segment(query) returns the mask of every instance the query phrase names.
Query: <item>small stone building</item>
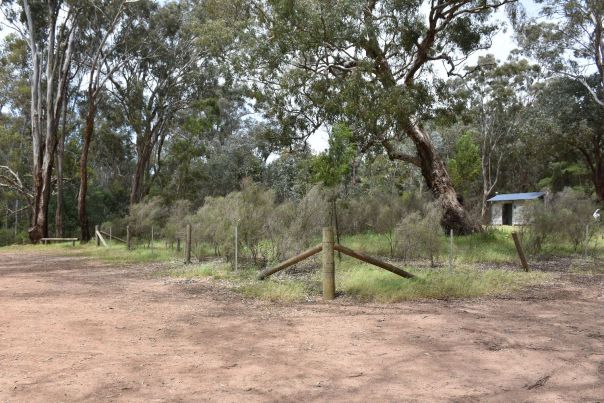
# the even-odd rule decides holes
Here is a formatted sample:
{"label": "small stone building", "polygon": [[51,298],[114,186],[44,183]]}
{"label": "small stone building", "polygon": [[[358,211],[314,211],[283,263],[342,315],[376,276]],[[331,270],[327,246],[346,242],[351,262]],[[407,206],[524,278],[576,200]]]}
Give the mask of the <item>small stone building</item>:
{"label": "small stone building", "polygon": [[493,225],[523,225],[528,224],[528,207],[537,202],[543,203],[545,192],[531,192],[528,193],[499,194],[489,199],[490,207],[490,223]]}

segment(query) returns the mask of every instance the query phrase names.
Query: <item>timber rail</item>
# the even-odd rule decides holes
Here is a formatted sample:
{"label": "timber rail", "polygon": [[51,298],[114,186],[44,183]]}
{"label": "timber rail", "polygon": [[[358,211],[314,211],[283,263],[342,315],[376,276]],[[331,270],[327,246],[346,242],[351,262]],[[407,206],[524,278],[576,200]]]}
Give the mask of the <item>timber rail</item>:
{"label": "timber rail", "polygon": [[257,277],[262,280],[273,274],[283,270],[320,252],[323,252],[322,262],[323,274],[323,299],[332,301],[335,297],[335,268],[334,251],[338,251],[349,256],[389,271],[402,277],[410,279],[416,278],[414,275],[391,264],[378,259],[355,251],[334,242],[334,232],[332,227],[323,228],[323,238],[322,243],[311,248],[273,267],[263,270]]}

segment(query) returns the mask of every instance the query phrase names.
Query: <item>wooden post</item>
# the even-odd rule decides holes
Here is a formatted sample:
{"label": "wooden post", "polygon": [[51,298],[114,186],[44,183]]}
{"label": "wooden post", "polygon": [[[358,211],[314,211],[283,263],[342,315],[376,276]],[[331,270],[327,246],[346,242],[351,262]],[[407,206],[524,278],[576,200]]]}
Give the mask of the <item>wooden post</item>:
{"label": "wooden post", "polygon": [[112,227],[110,227],[109,230],[109,239],[111,243],[112,240]]}
{"label": "wooden post", "polygon": [[585,234],[585,243],[584,254],[584,258],[587,258],[588,253],[589,235],[589,224],[586,225]]}
{"label": "wooden post", "polygon": [[186,230],[185,251],[185,264],[190,264],[191,262],[191,242],[192,238],[191,233],[192,235],[191,225],[187,223]]}
{"label": "wooden post", "polygon": [[335,297],[335,274],[334,251],[334,232],[332,227],[325,227],[322,234],[323,236],[322,242],[323,258],[323,300],[333,300]]}
{"label": "wooden post", "polygon": [[522,266],[527,273],[529,269],[529,268],[523,249],[517,233],[513,231],[512,235],[518,255],[520,259]]}
{"label": "wooden post", "polygon": [[98,225],[95,225],[95,230],[96,246],[99,247],[100,245],[100,239],[98,233],[99,235],[99,232]]}
{"label": "wooden post", "polygon": [[179,236],[176,240],[176,248],[177,252],[180,252],[181,248],[180,243],[180,238]]}
{"label": "wooden post", "polygon": [[235,224],[235,231],[234,235],[235,239],[235,243],[234,264],[234,268],[236,272],[238,269],[238,221],[236,221]]}
{"label": "wooden post", "polygon": [[449,270],[452,271],[453,250],[453,231],[451,228],[450,233],[450,242],[449,261]]}
{"label": "wooden post", "polygon": [[131,237],[130,228],[128,224],[126,229],[127,231],[126,239],[127,247],[128,250],[131,250]]}
{"label": "wooden post", "polygon": [[154,252],[154,244],[153,246],[154,240],[154,229],[152,225],[151,227],[151,241],[150,245],[151,249],[151,254],[155,253]]}

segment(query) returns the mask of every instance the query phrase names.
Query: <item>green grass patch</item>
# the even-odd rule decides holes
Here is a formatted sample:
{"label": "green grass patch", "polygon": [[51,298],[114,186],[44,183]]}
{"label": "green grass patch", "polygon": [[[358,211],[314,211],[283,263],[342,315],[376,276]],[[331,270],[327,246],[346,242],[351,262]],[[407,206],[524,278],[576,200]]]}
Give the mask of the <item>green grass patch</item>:
{"label": "green grass patch", "polygon": [[71,243],[56,243],[45,245],[16,245],[0,248],[2,251],[26,252],[30,251],[63,254],[68,254],[74,256],[91,257],[109,263],[134,264],[139,263],[164,262],[169,262],[183,259],[184,253],[182,250],[178,252],[174,249],[166,248],[163,242],[155,242],[153,249],[146,247],[139,246],[129,251],[124,244],[116,242],[112,243],[108,241],[109,247],[97,247],[94,240],[86,244],[73,246]]}
{"label": "green grass patch", "polygon": [[[388,272],[363,263],[357,262],[349,258],[345,258],[336,265],[336,285],[337,291],[360,301],[388,303],[412,300],[441,299],[460,299],[507,294],[529,286],[547,281],[551,278],[550,274],[538,272],[519,272],[504,270],[474,270],[469,268],[452,270],[407,269],[419,277],[413,280],[405,279]],[[285,273],[273,276],[263,281],[257,280],[258,271],[254,269],[233,271],[227,263],[211,262],[198,265],[176,267],[159,274],[175,278],[211,278],[217,280],[225,280],[224,284],[231,289],[247,297],[276,302],[298,302],[310,299],[319,298],[321,294],[320,269],[303,275],[292,276]]]}
{"label": "green grass patch", "polygon": [[412,300],[435,299],[463,299],[506,294],[548,280],[551,276],[545,273],[533,272],[526,273],[501,270],[488,270],[484,271],[468,269],[444,270],[411,270],[419,278],[410,280],[402,278],[391,273],[362,264],[358,264],[339,274],[337,280],[337,284],[344,293],[364,301],[372,301],[386,303]]}

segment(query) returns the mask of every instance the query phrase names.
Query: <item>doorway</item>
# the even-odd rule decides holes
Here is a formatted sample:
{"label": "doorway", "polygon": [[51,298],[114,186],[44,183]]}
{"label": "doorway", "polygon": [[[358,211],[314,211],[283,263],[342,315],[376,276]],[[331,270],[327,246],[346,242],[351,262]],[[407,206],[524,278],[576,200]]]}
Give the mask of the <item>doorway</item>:
{"label": "doorway", "polygon": [[511,203],[507,203],[503,205],[502,214],[502,224],[505,225],[513,225],[513,204]]}

